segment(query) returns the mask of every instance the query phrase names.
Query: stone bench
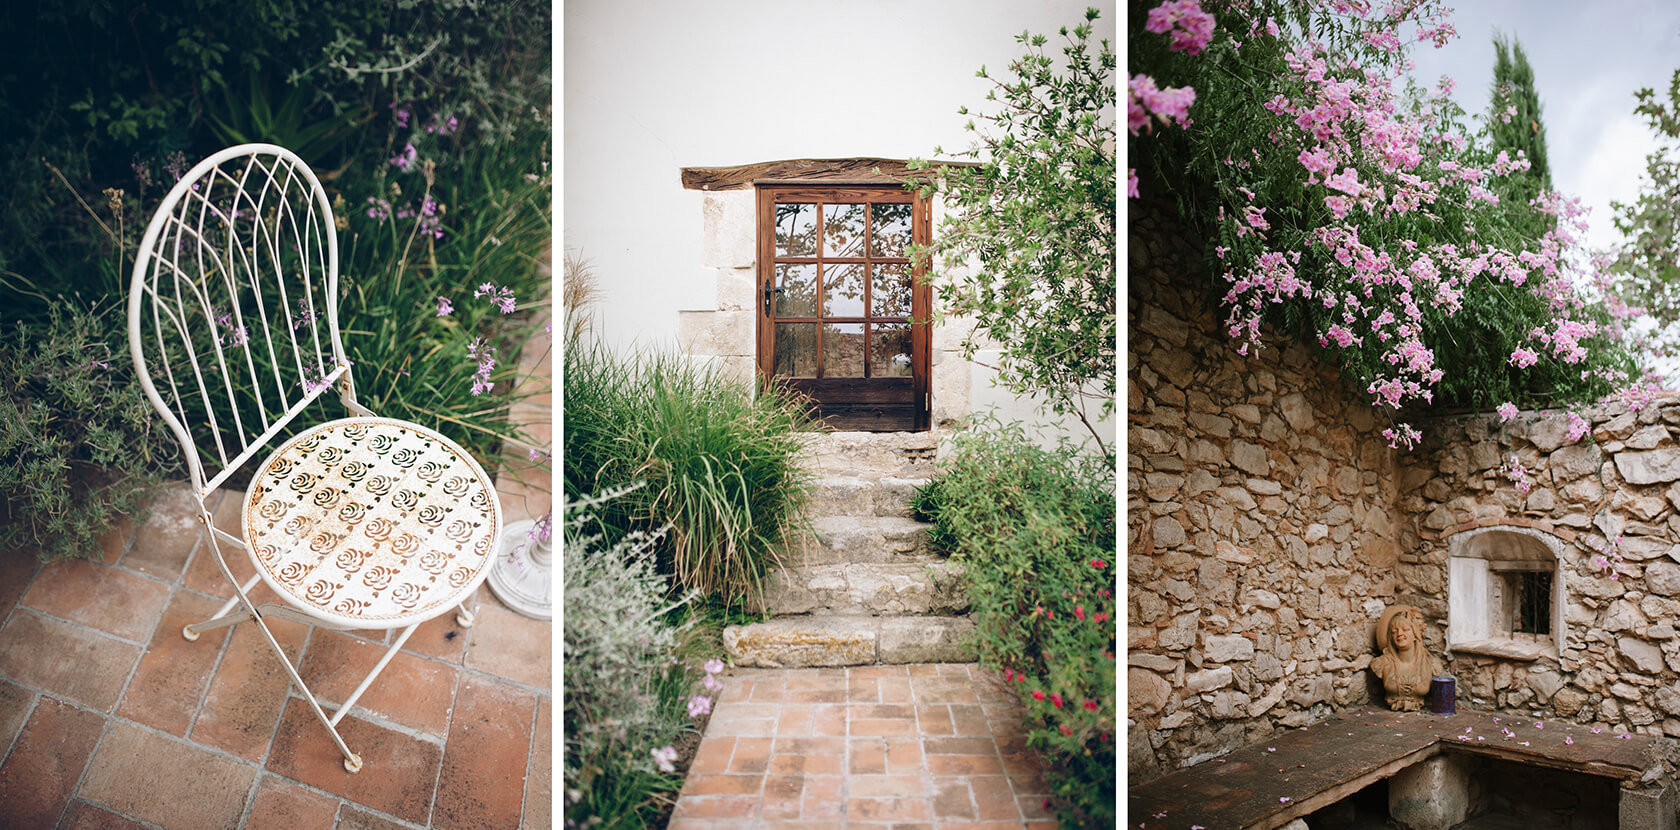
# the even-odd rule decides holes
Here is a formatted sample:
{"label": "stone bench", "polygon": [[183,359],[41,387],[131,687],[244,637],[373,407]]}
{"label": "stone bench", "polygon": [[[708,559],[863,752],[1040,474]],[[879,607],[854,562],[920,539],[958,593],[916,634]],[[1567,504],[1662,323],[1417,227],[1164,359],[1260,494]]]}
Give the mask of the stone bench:
{"label": "stone bench", "polygon": [[1280,732],[1271,739],[1130,788],[1127,827],[1223,830],[1280,828],[1346,799],[1380,780],[1389,779],[1389,811],[1401,826],[1449,828],[1464,822],[1469,795],[1463,760],[1480,757],[1614,781],[1617,825],[1624,830],[1669,830],[1680,816],[1680,789],[1675,780],[1675,741],[1640,735],[1618,736],[1605,727],[1595,734],[1591,727],[1559,721],[1543,722],[1477,712],[1442,715],[1362,709],[1313,726]]}

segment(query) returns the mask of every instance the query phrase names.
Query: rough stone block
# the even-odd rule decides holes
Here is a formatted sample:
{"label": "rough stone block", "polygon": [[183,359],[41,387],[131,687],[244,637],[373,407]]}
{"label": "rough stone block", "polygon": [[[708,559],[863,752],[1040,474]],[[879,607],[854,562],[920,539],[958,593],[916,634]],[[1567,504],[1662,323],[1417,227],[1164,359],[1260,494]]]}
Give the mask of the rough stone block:
{"label": "rough stone block", "polygon": [[1447,830],[1465,821],[1470,805],[1470,784],[1463,756],[1448,754],[1437,756],[1402,770],[1389,779],[1388,793],[1390,818],[1404,830]]}
{"label": "rough stone block", "polygon": [[978,658],[973,641],[974,623],[968,617],[900,617],[880,619],[878,641],[878,661],[885,664],[960,662],[972,662]]}
{"label": "rough stone block", "polygon": [[872,621],[840,617],[812,617],[795,620],[778,620],[724,628],[723,637],[726,650],[737,666],[774,668],[841,666],[874,664],[877,658],[877,632]]}
{"label": "rough stone block", "polygon": [[705,193],[703,205],[702,264],[707,267],[724,268],[751,268],[756,260],[756,193],[751,190]]}
{"label": "rough stone block", "polygon": [[1641,789],[1621,789],[1618,807],[1618,827],[1622,830],[1666,830],[1680,825],[1680,788],[1671,783],[1667,786]]}

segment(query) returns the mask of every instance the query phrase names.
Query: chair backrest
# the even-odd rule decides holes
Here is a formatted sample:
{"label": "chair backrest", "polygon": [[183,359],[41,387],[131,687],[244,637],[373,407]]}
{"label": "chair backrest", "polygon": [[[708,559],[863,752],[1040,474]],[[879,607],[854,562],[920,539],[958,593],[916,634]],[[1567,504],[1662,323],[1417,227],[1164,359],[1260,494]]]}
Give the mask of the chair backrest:
{"label": "chair backrest", "polygon": [[194,486],[202,497],[264,446],[323,391],[336,386],[347,405],[356,408],[337,317],[337,245],[332,207],[318,178],[294,153],[275,145],[249,144],[224,149],[194,166],[166,195],[146,230],[137,253],[128,299],[130,350],[144,391],[183,446]]}

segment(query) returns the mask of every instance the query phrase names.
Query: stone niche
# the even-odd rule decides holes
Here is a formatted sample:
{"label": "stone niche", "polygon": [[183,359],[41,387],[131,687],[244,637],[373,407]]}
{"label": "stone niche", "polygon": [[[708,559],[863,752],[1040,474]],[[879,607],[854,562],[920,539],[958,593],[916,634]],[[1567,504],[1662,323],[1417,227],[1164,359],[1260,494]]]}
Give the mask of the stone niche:
{"label": "stone niche", "polygon": [[1448,538],[1448,611],[1447,644],[1449,652],[1478,654],[1525,661],[1557,656],[1567,645],[1567,627],[1565,623],[1566,570],[1563,564],[1564,541],[1551,534],[1528,527],[1500,526],[1471,529]]}

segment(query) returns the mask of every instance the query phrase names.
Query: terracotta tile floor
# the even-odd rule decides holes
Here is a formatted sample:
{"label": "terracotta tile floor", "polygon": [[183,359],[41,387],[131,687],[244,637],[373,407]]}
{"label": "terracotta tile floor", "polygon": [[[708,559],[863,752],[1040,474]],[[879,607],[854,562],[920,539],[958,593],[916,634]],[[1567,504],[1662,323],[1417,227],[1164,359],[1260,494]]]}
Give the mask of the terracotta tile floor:
{"label": "terracotta tile floor", "polygon": [[1022,711],[995,676],[970,663],[818,669],[774,670],[739,669],[728,676],[674,812],[669,830],[743,830],[747,828],[940,828],[1056,828],[1043,806],[1048,791],[1038,759],[1026,748],[1021,729]]}
{"label": "terracotta tile floor", "polygon": [[[207,633],[193,644],[180,637],[183,624],[207,618],[230,594],[192,517],[195,508],[184,485],[175,485],[155,500],[150,518],[138,527],[125,522],[101,539],[102,558],[41,565],[27,551],[0,552],[0,827],[11,828],[363,828],[549,828],[552,824],[551,624],[515,615],[484,586],[472,600],[479,622],[462,630],[450,614],[421,626],[339,726],[349,746],[364,757],[364,770],[349,776],[329,738],[252,624]],[[275,637],[302,662],[300,674],[327,703],[342,700],[383,652],[384,632],[338,632],[276,620]],[[548,509],[545,481],[539,486],[501,487],[508,521],[537,516]],[[213,507],[218,520],[232,519],[243,494],[224,490]],[[251,573],[248,563],[229,560],[237,575]]]}

